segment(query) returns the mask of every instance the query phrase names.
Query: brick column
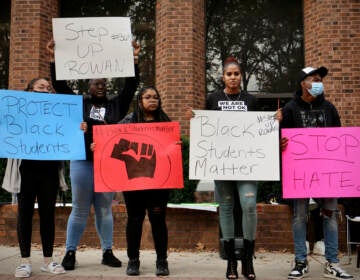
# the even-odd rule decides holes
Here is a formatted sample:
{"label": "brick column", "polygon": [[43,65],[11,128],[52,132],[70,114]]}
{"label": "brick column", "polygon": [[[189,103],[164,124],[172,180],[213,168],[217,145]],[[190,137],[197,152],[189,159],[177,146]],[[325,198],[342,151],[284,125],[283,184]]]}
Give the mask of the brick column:
{"label": "brick column", "polygon": [[156,7],[156,85],[159,90],[163,100],[163,107],[173,121],[180,121],[182,134],[189,134],[189,121],[185,119],[184,115],[186,106],[203,109],[205,100],[205,0],[186,0],[182,1],[164,0],[158,0]]}
{"label": "brick column", "polygon": [[332,0],[315,1],[311,0],[304,0],[304,18],[305,58],[306,66],[311,65],[315,67],[323,65],[329,68],[329,73],[327,77],[324,81],[326,97],[333,102],[339,111],[342,121],[342,126],[360,126],[360,50],[359,46],[360,42],[360,2],[351,0],[340,1]]}
{"label": "brick column", "polygon": [[9,88],[23,90],[30,79],[38,77],[49,77],[48,58],[45,47],[47,42],[52,36],[52,17],[57,17],[58,13],[58,0],[11,0],[11,6],[10,49]]}

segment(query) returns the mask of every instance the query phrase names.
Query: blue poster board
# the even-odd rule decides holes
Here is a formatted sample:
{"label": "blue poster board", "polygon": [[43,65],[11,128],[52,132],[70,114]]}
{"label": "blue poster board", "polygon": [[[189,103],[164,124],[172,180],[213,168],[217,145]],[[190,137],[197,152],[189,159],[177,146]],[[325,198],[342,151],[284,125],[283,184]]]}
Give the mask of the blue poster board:
{"label": "blue poster board", "polygon": [[39,93],[10,90],[0,90],[0,158],[7,158],[31,159],[36,160],[71,160],[75,159],[80,160],[85,159],[84,132],[79,128],[82,121],[83,100],[82,96],[59,94]]}

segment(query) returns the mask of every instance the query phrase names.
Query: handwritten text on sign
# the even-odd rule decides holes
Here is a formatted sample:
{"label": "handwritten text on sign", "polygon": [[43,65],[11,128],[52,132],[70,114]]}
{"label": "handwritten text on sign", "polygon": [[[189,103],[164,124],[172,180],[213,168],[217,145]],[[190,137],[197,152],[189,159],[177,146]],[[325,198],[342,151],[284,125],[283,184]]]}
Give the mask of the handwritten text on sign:
{"label": "handwritten text on sign", "polygon": [[134,76],[134,61],[131,41],[132,39],[130,23],[130,19],[126,17],[103,17],[99,18],[53,18],[53,29],[55,44],[56,80],[79,79],[120,77],[127,77]]}
{"label": "handwritten text on sign", "polygon": [[37,93],[9,90],[0,90],[0,158],[10,158],[50,160],[85,159],[84,138],[83,133],[80,129],[80,124],[82,120],[82,96],[58,94]]}
{"label": "handwritten text on sign", "polygon": [[289,139],[288,146],[282,155],[283,159],[283,194],[284,198],[334,197],[360,197],[360,127],[340,127],[338,128],[317,128],[281,129],[282,136]]}
{"label": "handwritten text on sign", "polygon": [[279,180],[279,133],[278,123],[274,118],[274,112],[240,112],[212,111],[196,110],[195,117],[191,119],[190,132],[190,165],[189,175],[190,179],[243,180]]}
{"label": "handwritten text on sign", "polygon": [[106,192],[150,189],[183,188],[183,180],[181,146],[179,143],[180,135],[179,123],[173,122],[165,122],[161,123],[150,123],[106,125],[93,126],[94,141],[96,144],[94,155],[94,168],[95,192]]}

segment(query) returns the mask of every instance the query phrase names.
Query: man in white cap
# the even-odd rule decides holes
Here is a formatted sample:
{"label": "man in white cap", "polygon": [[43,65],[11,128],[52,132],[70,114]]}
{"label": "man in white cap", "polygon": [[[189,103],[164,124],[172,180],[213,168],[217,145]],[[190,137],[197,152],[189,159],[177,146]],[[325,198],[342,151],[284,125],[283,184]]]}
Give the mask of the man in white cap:
{"label": "man in white cap", "polygon": [[[340,117],[334,105],[325,99],[324,95],[323,78],[328,74],[328,69],[324,67],[315,68],[311,67],[306,67],[300,71],[298,81],[300,88],[295,94],[294,98],[286,104],[282,111],[283,115],[281,123],[282,128],[330,127],[337,127],[341,126]],[[326,262],[324,270],[324,277],[336,279],[352,279],[354,278],[339,267],[338,250],[337,198],[323,198],[316,201],[320,204],[323,223]],[[306,239],[309,199],[293,199],[293,221],[292,225],[293,233],[295,257],[295,265],[288,275],[288,279],[300,279],[306,276],[309,270],[307,259]],[[281,142],[283,151],[286,147],[287,143],[287,138],[282,138]]]}

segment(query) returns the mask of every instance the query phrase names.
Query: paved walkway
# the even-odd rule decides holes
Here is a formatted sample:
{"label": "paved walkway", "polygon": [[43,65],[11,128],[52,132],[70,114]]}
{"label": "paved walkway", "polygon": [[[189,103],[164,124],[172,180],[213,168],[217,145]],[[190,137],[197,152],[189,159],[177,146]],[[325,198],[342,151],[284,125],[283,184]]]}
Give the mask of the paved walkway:
{"label": "paved walkway", "polygon": [[[127,263],[126,250],[114,250],[114,254],[124,262],[122,268],[111,268],[100,264],[101,260],[101,253],[99,249],[85,248],[78,250],[76,257],[78,263],[75,270],[61,275],[51,275],[40,271],[42,259],[42,254],[38,246],[34,246],[32,253],[33,274],[30,280],[46,280],[44,279],[63,280],[77,279],[84,280],[110,280],[115,279],[119,280],[126,279],[161,279],[154,276],[156,256],[153,251],[141,251],[141,275],[138,277],[132,277],[126,276],[125,270]],[[170,277],[163,277],[175,280],[200,280],[209,279],[214,280],[221,279],[225,279],[226,261],[220,259],[217,252],[193,252],[186,251],[182,252],[169,252],[169,260]],[[264,280],[287,279],[287,275],[293,264],[293,255],[289,253],[273,253],[258,251],[254,263],[258,280]],[[19,263],[19,251],[18,247],[8,247],[0,246],[0,280],[15,279],[13,275],[15,268]],[[324,258],[320,256],[310,255],[309,257],[310,271],[308,279],[323,279],[322,273]],[[343,268],[360,280],[360,269],[357,269],[355,263],[357,257],[353,256],[353,260],[351,264],[345,264],[348,262],[347,257],[342,257],[341,261]],[[61,261],[64,252],[64,248],[55,248],[54,257],[55,261]]]}

